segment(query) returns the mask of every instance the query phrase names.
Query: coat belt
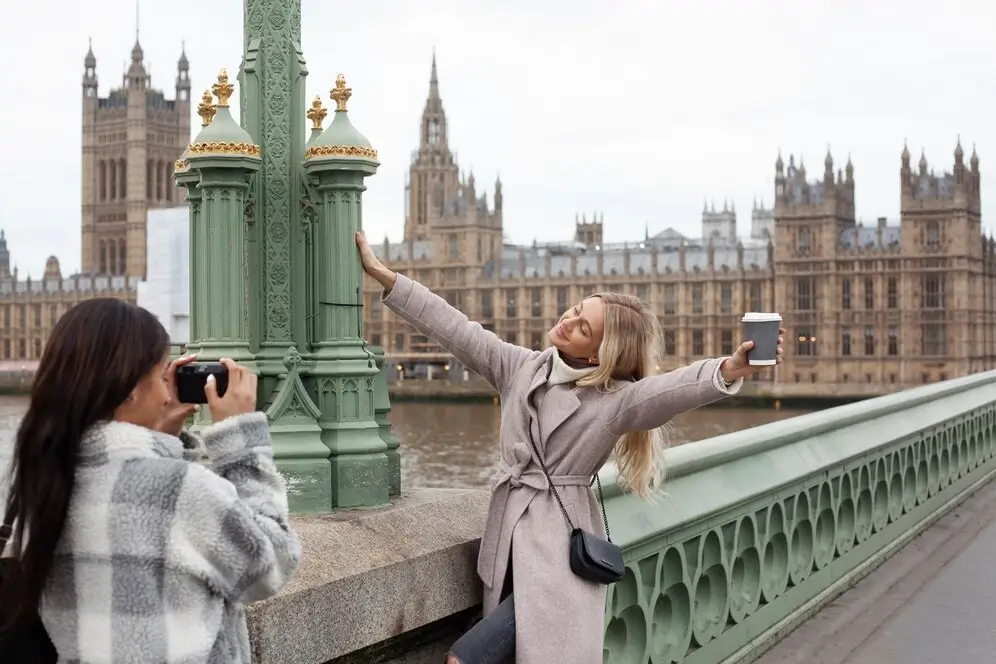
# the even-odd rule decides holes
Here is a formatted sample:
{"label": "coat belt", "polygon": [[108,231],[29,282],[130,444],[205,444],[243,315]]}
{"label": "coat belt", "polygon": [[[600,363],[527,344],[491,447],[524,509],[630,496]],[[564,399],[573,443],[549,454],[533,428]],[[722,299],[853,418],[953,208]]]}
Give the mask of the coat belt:
{"label": "coat belt", "polygon": [[[514,444],[511,451],[515,463],[510,463],[502,459],[498,471],[492,479],[492,497],[481,543],[481,552],[478,563],[478,573],[484,583],[491,589],[494,585],[499,556],[504,548],[508,556],[507,547],[500,547],[509,499],[512,490],[527,487],[537,492],[550,490],[551,483],[531,455],[528,443],[520,441]],[[552,485],[557,486],[590,486],[591,477],[584,475],[551,475]],[[523,505],[515,518],[516,523],[527,505]],[[506,536],[511,540],[511,532]]]}

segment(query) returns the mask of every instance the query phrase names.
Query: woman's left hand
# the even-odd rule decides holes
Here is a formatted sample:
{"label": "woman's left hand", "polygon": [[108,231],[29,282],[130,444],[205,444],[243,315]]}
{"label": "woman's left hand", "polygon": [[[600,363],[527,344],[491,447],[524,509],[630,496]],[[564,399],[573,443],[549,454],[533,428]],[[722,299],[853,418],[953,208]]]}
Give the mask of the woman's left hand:
{"label": "woman's left hand", "polygon": [[[769,367],[766,366],[753,366],[749,364],[748,354],[754,345],[754,341],[746,341],[740,345],[734,354],[722,363],[720,370],[724,382],[730,383],[736,380],[759,372]],[[780,364],[782,360],[784,335],[787,331],[780,327],[777,344],[776,359],[776,364]]]}
{"label": "woman's left hand", "polygon": [[164,406],[156,425],[156,430],[177,437],[181,432],[187,418],[199,409],[198,405],[181,403],[178,398],[176,383],[176,371],[178,367],[192,363],[196,359],[196,355],[191,355],[178,358],[170,363],[166,373],[167,388],[169,395],[169,400]]}

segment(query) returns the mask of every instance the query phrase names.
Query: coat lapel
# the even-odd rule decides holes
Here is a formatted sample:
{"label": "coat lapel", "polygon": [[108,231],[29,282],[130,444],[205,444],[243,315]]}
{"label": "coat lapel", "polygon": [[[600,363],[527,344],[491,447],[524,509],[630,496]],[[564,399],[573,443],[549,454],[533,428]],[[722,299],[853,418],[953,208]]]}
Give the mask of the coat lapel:
{"label": "coat lapel", "polygon": [[544,451],[546,441],[558,427],[580,408],[580,401],[576,394],[576,389],[555,389],[552,393],[548,391],[543,400],[543,411],[542,416],[538,413],[534,399],[534,393],[550,379],[553,363],[553,354],[557,350],[551,347],[540,355],[540,361],[529,385],[526,396],[527,409],[530,417],[529,427],[538,448]]}
{"label": "coat lapel", "polygon": [[564,389],[552,388],[556,391],[548,392],[544,400],[544,410],[542,418],[544,442],[569,418],[580,408],[580,401],[576,393],[577,387],[557,386]]}

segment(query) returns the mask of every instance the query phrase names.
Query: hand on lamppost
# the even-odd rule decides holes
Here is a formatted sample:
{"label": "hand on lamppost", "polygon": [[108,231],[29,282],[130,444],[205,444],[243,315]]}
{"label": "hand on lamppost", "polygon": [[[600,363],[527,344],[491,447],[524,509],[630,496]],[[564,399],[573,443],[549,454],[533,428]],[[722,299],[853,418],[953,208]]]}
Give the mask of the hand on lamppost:
{"label": "hand on lamppost", "polygon": [[198,405],[181,403],[178,398],[176,383],[176,371],[178,367],[192,363],[196,359],[196,355],[189,355],[173,360],[168,366],[165,378],[169,395],[169,401],[165,404],[155,427],[156,430],[174,436],[179,435],[187,418],[199,409]]}
{"label": "hand on lamppost", "polygon": [[[736,380],[759,372],[769,367],[766,366],[753,366],[749,364],[748,353],[754,346],[754,341],[746,341],[739,346],[732,356],[726,359],[721,366],[720,371],[724,382],[731,383]],[[780,328],[778,334],[776,357],[776,364],[780,364],[782,360],[784,335],[787,330]]]}
{"label": "hand on lamppost", "polygon": [[378,282],[386,291],[390,291],[394,286],[397,275],[383,264],[376,256],[366,240],[365,235],[361,230],[355,233],[355,239],[360,255],[361,261],[364,271]]}

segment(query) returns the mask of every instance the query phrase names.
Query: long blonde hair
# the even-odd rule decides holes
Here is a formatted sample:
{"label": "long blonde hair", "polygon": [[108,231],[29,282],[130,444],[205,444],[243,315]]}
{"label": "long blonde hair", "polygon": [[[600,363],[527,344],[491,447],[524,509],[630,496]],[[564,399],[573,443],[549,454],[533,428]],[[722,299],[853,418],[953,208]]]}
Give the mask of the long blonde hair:
{"label": "long blonde hair", "polygon": [[[592,386],[609,392],[623,385],[625,381],[638,380],[658,374],[663,361],[663,337],[659,321],[646,303],[633,296],[612,292],[590,295],[601,299],[604,305],[604,331],[598,354],[599,362],[597,368],[577,381],[578,386]],[[664,477],[663,451],[666,446],[666,435],[662,427],[657,429],[635,431],[622,435],[613,447],[619,472],[619,485],[622,490],[635,493],[645,500],[652,500],[654,492],[662,485]]]}

